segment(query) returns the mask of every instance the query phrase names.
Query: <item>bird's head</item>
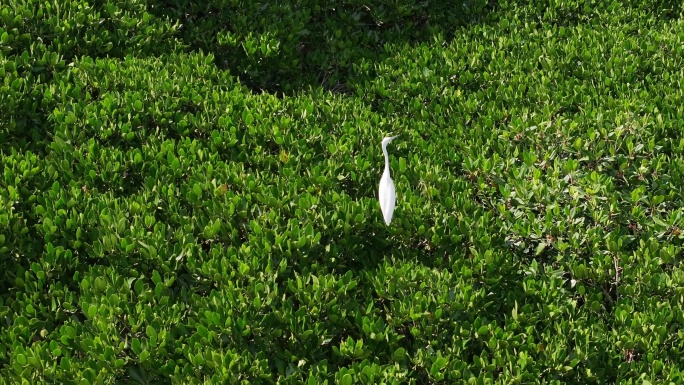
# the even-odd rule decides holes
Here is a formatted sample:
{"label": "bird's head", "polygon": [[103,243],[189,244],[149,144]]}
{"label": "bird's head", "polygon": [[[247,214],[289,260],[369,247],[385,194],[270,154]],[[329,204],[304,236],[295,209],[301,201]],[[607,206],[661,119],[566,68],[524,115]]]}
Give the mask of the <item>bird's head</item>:
{"label": "bird's head", "polygon": [[385,146],[393,140],[399,136],[397,135],[395,136],[389,136],[384,138],[382,142],[382,146],[384,147]]}

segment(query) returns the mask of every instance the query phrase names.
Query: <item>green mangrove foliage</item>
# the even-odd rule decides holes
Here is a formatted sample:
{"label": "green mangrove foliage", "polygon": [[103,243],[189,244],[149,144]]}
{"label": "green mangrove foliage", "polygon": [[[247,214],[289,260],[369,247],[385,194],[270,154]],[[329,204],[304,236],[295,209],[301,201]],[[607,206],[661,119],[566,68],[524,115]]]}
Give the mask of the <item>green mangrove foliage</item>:
{"label": "green mangrove foliage", "polygon": [[[463,1],[456,5],[433,0],[253,1],[228,0],[66,1],[10,0],[0,3],[0,383],[119,384],[123,383],[226,384],[278,383],[339,384],[683,383],[684,379],[684,273],[682,269],[684,158],[684,19],[678,2],[637,0]],[[376,195],[383,164],[380,141],[389,132],[402,133],[393,143],[390,160],[398,200],[391,225],[385,226]]]}

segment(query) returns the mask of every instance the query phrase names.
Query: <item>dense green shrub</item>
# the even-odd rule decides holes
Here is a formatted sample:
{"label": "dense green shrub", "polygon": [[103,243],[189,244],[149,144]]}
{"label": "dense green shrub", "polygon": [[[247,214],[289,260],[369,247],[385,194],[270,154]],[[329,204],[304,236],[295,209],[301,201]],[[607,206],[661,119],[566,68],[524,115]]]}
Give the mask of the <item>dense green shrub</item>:
{"label": "dense green shrub", "polygon": [[[457,6],[429,0],[288,2],[195,1],[57,2],[22,0],[0,4],[0,382],[9,383],[475,383],[680,383],[684,381],[684,273],[680,264],[683,238],[684,123],[684,22],[681,5],[665,1],[464,1]],[[399,203],[391,227],[384,226],[375,194],[383,161],[379,142],[388,131],[402,134],[389,148]]]}
{"label": "dense green shrub", "polygon": [[453,3],[427,0],[376,1],[372,4],[358,0],[300,0],[284,2],[262,1],[216,0],[201,2],[190,0],[153,0],[149,10],[161,17],[181,21],[175,35],[191,50],[200,49],[215,55],[217,65],[241,77],[252,89],[290,92],[304,86],[321,85],[336,92],[349,92],[346,86],[347,78],[362,74],[352,70],[353,65],[362,57],[382,55],[381,47],[395,42],[422,41],[437,32],[453,33],[455,26],[466,24],[479,19],[487,4],[486,0],[468,0]]}

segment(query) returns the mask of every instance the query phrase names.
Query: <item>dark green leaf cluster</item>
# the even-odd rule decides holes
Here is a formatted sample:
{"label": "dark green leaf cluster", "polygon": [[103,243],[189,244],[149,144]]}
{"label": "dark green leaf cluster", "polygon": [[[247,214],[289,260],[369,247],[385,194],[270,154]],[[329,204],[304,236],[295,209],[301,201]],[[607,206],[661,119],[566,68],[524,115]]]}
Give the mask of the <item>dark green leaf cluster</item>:
{"label": "dark green leaf cluster", "polygon": [[362,71],[355,70],[360,58],[385,55],[381,48],[387,44],[430,40],[430,36],[439,32],[454,34],[455,28],[481,19],[483,10],[489,7],[487,0],[467,0],[453,3],[427,0],[382,0],[371,3],[361,0],[298,0],[285,2],[228,0],[210,0],[201,2],[193,0],[149,0],[149,11],[160,18],[180,22],[172,35],[179,40],[185,50],[210,52],[216,56],[216,65],[241,78],[252,90],[290,93],[302,87],[321,86],[334,92],[348,93],[352,90],[346,87],[347,80],[373,70],[371,66],[364,66]]}
{"label": "dark green leaf cluster", "polygon": [[[684,232],[684,89],[684,19],[681,5],[668,1],[463,1],[456,5],[428,0],[338,1],[137,0],[108,2],[15,0],[0,4],[0,383],[189,383],[425,384],[430,383],[684,383],[684,270],[680,267]],[[392,227],[385,226],[376,198],[382,166],[381,138],[389,132],[402,134],[389,146],[391,169],[398,196]]]}

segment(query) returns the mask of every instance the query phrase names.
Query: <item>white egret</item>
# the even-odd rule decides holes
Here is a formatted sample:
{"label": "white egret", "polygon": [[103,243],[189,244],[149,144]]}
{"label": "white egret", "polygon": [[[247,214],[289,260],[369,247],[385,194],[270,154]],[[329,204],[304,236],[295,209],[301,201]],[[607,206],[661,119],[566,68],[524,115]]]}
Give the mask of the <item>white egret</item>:
{"label": "white egret", "polygon": [[389,143],[399,135],[391,137],[385,137],[382,141],[382,149],[385,161],[385,168],[379,184],[379,200],[382,212],[386,225],[389,226],[392,219],[396,201],[396,196],[395,187],[390,175],[389,159],[386,147],[388,143]]}

